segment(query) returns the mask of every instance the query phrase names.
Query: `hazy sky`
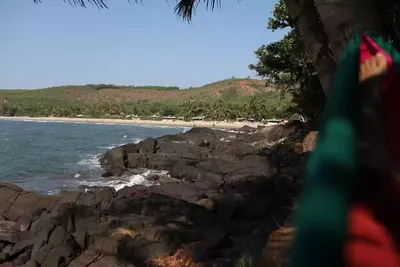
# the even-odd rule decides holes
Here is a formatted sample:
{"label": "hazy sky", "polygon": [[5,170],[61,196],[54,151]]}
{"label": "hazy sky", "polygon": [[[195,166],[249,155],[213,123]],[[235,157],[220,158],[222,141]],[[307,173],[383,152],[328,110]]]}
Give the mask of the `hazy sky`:
{"label": "hazy sky", "polygon": [[266,25],[276,0],[244,0],[240,2],[232,0],[225,0],[221,9],[212,12],[206,11],[204,5],[200,5],[191,25],[177,17],[173,11],[176,1],[143,0],[143,5],[129,4],[127,0],[108,0],[109,10],[100,10],[92,5],[85,9],[72,7],[61,0],[42,0],[42,4],[37,5],[31,0],[0,0],[0,88],[39,88],[57,85],[99,83],[109,83],[125,85],[174,85],[182,87],[196,86],[231,77],[255,77],[255,73],[248,69],[248,64],[257,62],[253,52],[261,45],[279,40],[282,36],[282,32],[271,32]]}

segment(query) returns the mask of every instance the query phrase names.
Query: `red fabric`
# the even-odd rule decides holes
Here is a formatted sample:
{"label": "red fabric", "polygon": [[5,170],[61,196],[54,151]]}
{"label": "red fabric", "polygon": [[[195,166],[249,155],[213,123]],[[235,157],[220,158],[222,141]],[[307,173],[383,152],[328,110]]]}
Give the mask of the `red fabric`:
{"label": "red fabric", "polygon": [[384,54],[388,61],[389,68],[391,68],[393,64],[393,59],[377,44],[368,36],[366,34],[362,34],[361,36],[360,53],[360,64],[364,63],[365,61],[378,53],[380,53]]}
{"label": "red fabric", "polygon": [[388,78],[383,88],[384,92],[385,109],[384,114],[386,132],[389,151],[394,160],[400,164],[400,125],[399,121],[400,109],[400,87],[400,75],[393,72],[393,59],[376,43],[368,36],[363,33],[361,37],[360,54],[360,65],[367,59],[379,52],[384,54],[388,60],[389,70]]}
{"label": "red fabric", "polygon": [[[394,240],[399,240],[400,232],[400,216],[395,208],[400,202],[400,182],[389,172],[379,175],[368,175],[363,182],[366,190],[363,204],[358,204],[354,205],[349,214],[349,220],[348,241],[345,245],[345,259],[348,267],[400,267],[400,254]],[[388,60],[389,66],[389,73],[388,78],[383,86],[384,94],[383,98],[385,102],[384,118],[388,148],[393,159],[400,163],[400,119],[397,118],[400,114],[400,87],[400,75],[393,72],[393,59],[367,35],[363,34],[360,47],[360,64],[372,56],[379,52],[383,53]]]}
{"label": "red fabric", "polygon": [[372,213],[366,208],[360,205],[357,205],[351,209],[349,219],[349,239],[345,246],[345,259],[348,267],[400,267],[400,258],[395,246],[387,230],[374,219]]}

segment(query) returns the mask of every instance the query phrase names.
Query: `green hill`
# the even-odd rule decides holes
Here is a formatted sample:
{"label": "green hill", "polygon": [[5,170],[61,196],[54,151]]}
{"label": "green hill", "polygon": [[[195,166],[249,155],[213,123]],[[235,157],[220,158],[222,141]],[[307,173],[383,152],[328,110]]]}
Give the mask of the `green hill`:
{"label": "green hill", "polygon": [[0,114],[8,116],[50,116],[73,117],[79,115],[85,115],[89,117],[96,117],[125,116],[129,114],[144,116],[149,116],[153,114],[183,116],[185,117],[203,115],[213,119],[234,119],[238,117],[250,117],[261,118],[285,115],[286,107],[290,102],[287,97],[282,97],[278,91],[270,87],[266,87],[264,81],[258,80],[233,78],[194,88],[181,89],[177,87],[149,86],[121,86],[108,84],[71,85],[32,90],[0,90]]}

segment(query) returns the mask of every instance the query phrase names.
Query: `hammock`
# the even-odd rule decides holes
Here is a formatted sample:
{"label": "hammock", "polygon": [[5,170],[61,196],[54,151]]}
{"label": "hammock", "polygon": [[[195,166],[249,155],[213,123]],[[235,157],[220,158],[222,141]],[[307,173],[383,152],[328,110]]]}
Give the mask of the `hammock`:
{"label": "hammock", "polygon": [[306,169],[306,185],[300,202],[296,220],[297,229],[292,250],[291,264],[295,267],[337,267],[347,265],[344,255],[346,238],[349,230],[349,214],[351,207],[351,198],[355,188],[362,180],[358,173],[359,159],[359,151],[357,145],[360,135],[357,126],[361,103],[361,92],[358,88],[358,76],[360,63],[378,52],[383,52],[389,60],[389,77],[385,82],[383,90],[383,98],[385,102],[384,113],[384,123],[387,134],[386,139],[392,159],[400,163],[400,142],[395,141],[400,137],[400,119],[396,118],[400,105],[400,88],[396,88],[392,85],[400,86],[400,81],[395,74],[400,72],[400,54],[387,42],[383,38],[371,33],[367,35],[363,33],[350,41],[347,50],[338,66],[330,95],[321,120],[319,139],[314,151],[311,156]]}

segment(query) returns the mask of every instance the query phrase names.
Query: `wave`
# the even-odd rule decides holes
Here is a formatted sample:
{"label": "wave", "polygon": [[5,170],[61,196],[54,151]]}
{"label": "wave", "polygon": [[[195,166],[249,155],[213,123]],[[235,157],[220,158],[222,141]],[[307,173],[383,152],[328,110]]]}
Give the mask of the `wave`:
{"label": "wave", "polygon": [[136,144],[144,140],[145,139],[139,138],[134,138],[132,139],[133,143],[135,143]]}
{"label": "wave", "polygon": [[229,133],[242,134],[247,132],[244,131],[230,129],[216,128],[212,128],[210,129],[217,130]]}
{"label": "wave", "polygon": [[85,166],[89,168],[90,169],[95,169],[100,168],[100,164],[98,160],[98,155],[92,154],[85,154],[82,159],[78,162],[78,165]]}
{"label": "wave", "polygon": [[[46,123],[51,121],[39,120],[33,120],[25,119],[21,121],[25,122],[35,122]],[[10,120],[13,121],[19,121],[21,120],[16,119],[14,120]]]}
{"label": "wave", "polygon": [[85,181],[85,180],[77,182],[81,185],[91,187],[113,187],[117,192],[125,187],[137,185],[150,186],[158,184],[156,181],[152,181],[147,179],[149,176],[157,174],[165,176],[169,175],[167,171],[162,171],[148,170],[141,174],[126,175],[121,177],[107,178],[103,178],[102,180],[92,181]]}
{"label": "wave", "polygon": [[[119,144],[113,144],[109,146],[103,146],[97,147],[100,149],[110,150],[110,149],[120,146],[128,144],[128,143],[121,143]],[[136,144],[144,140],[143,138],[131,138],[132,142],[129,143],[132,143]]]}
{"label": "wave", "polygon": [[182,133],[183,132],[184,133],[192,129],[192,127],[182,127],[183,129]]}

